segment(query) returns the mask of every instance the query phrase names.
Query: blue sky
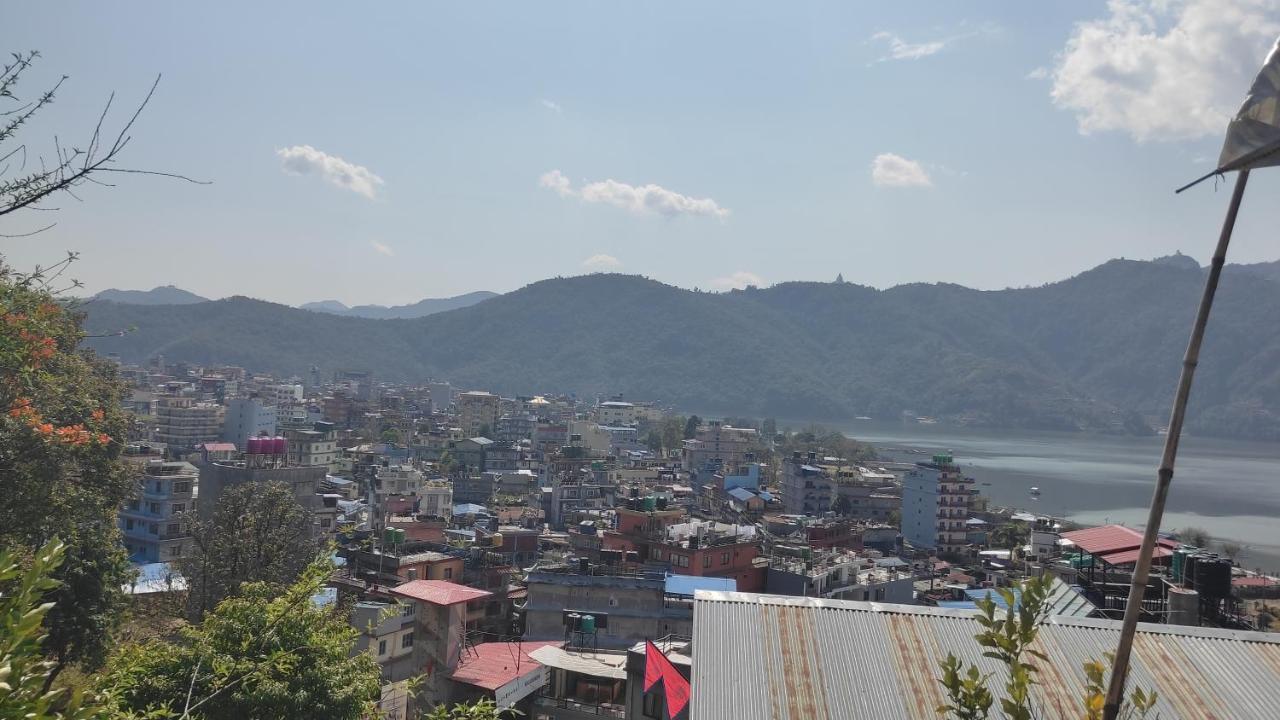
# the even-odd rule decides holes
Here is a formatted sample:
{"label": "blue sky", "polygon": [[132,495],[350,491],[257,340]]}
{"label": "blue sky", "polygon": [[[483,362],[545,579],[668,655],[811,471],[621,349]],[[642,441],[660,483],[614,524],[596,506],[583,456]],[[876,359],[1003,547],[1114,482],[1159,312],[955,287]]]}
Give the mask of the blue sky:
{"label": "blue sky", "polygon": [[[483,289],[507,291],[546,277],[610,268],[701,289],[835,277],[870,285],[947,281],[987,289],[1059,280],[1114,257],[1147,258],[1180,250],[1206,262],[1229,192],[1210,183],[1175,198],[1171,189],[1213,167],[1226,123],[1280,29],[1277,0],[1135,2],[1111,3],[542,3],[25,3],[5,6],[0,50],[40,49],[44,56],[22,89],[28,94],[64,73],[71,76],[51,110],[21,138],[33,149],[85,136],[112,88],[121,111],[139,100],[157,72],[164,77],[124,159],[132,167],[179,172],[213,182],[204,186],[146,177],[122,177],[114,189],[91,187],[60,203],[56,228],[31,238],[0,239],[7,261],[22,268],[57,258],[65,248],[82,252],[76,273],[90,291],[174,284],[214,298],[239,293],[290,304],[320,299],[389,304]],[[1255,174],[1238,227],[1233,261],[1274,260],[1280,170]],[[48,213],[0,218],[0,233],[15,234],[41,226]]]}

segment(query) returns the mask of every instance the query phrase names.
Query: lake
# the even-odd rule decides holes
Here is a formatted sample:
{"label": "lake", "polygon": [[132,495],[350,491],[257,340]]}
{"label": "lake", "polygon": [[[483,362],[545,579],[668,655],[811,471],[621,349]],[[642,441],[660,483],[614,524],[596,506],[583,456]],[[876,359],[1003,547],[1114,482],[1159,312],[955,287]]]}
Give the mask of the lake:
{"label": "lake", "polygon": [[[907,450],[951,451],[982,494],[991,498],[993,506],[1009,506],[1066,518],[1085,524],[1121,523],[1136,528],[1144,528],[1164,437],[1135,438],[1062,433],[989,430],[950,426],[857,421],[840,427],[847,435],[874,445],[886,457],[910,462],[928,458]],[[1162,526],[1166,531],[1189,526],[1202,527],[1215,537],[1240,543],[1246,547],[1238,559],[1243,566],[1280,570],[1280,444],[1183,436]],[[1033,485],[1042,490],[1038,501],[1028,494]]]}

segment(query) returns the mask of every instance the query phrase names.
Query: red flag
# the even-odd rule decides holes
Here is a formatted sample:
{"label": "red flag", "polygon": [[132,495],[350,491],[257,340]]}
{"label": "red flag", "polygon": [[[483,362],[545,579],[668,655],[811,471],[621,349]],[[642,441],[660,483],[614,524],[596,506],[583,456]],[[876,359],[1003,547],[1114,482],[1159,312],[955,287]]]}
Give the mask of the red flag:
{"label": "red flag", "polygon": [[658,681],[662,681],[666,702],[668,717],[675,718],[684,710],[690,700],[690,684],[655,644],[646,640],[646,665],[644,681],[644,691],[649,692]]}

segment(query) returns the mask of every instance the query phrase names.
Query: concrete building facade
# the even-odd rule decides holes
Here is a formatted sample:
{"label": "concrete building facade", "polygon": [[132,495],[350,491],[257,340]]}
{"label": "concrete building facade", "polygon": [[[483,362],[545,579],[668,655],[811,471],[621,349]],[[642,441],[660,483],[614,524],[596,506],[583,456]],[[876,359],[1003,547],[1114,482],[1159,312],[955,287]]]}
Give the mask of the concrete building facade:
{"label": "concrete building facade", "polygon": [[967,522],[974,493],[973,480],[962,475],[961,469],[950,454],[934,455],[932,462],[920,463],[903,478],[901,529],[904,540],[917,548],[949,554],[960,553],[967,545]]}

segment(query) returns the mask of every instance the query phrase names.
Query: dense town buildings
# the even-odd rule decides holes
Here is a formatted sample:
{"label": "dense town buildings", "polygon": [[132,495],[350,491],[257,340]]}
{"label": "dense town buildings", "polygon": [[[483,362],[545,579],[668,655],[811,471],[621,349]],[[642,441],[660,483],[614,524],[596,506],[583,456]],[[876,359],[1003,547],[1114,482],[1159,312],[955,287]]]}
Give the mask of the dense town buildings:
{"label": "dense town buildings", "polygon": [[[645,640],[654,639],[686,675],[718,650],[701,626],[725,622],[704,598],[772,612],[771,597],[805,598],[790,606],[814,614],[828,607],[922,618],[971,609],[990,592],[1036,572],[1055,576],[1053,612],[1067,619],[1115,617],[1136,546],[1133,531],[1105,527],[1081,532],[1056,519],[998,509],[987,512],[954,458],[944,452],[921,463],[853,462],[828,449],[763,437],[755,429],[707,419],[671,448],[649,446],[655,406],[617,398],[592,403],[551,395],[504,397],[478,390],[457,394],[443,381],[396,387],[355,371],[309,385],[232,368],[191,368],[189,377],[169,363],[161,382],[151,372],[132,372],[134,407],[147,414],[124,456],[140,468],[139,495],[119,511],[121,534],[134,561],[163,565],[191,550],[182,516],[194,510],[207,518],[229,485],[282,480],[314,517],[314,530],[337,541],[339,562],[329,583],[345,600],[358,635],[353,652],[369,652],[382,667],[384,713],[406,719],[432,704],[485,697],[538,718],[659,718],[662,705],[643,689]],[[1214,559],[1196,554],[1197,575],[1174,574],[1174,554],[1193,555],[1173,542],[1161,552],[1144,620],[1237,627],[1241,594]],[[1250,575],[1248,592],[1264,592],[1268,578]],[[750,675],[760,658],[741,658]],[[771,632],[753,623],[748,638]]]}

